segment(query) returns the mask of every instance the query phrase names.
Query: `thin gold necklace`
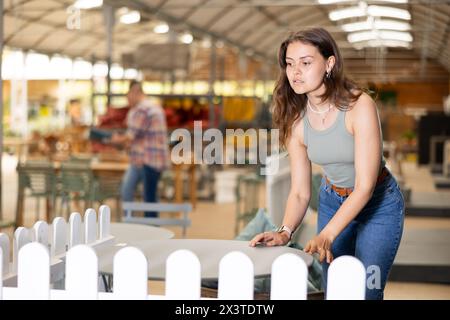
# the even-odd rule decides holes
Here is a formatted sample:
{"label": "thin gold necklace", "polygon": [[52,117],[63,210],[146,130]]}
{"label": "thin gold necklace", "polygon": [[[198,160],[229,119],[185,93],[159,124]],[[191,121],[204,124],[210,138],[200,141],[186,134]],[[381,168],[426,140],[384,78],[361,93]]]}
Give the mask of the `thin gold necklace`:
{"label": "thin gold necklace", "polygon": [[319,111],[315,110],[314,109],[310,103],[309,99],[308,98],[307,104],[308,108],[314,113],[321,115],[322,125],[324,128],[325,126],[325,121],[328,114],[332,107],[332,105],[330,102],[328,109],[323,111]]}

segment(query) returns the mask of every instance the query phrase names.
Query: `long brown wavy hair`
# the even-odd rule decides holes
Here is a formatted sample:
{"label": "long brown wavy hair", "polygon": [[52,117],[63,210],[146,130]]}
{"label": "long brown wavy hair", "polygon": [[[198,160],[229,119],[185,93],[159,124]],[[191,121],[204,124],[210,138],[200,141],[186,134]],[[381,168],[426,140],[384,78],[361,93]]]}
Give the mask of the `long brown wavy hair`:
{"label": "long brown wavy hair", "polygon": [[290,85],[286,73],[286,52],[289,45],[294,42],[301,42],[315,46],[323,57],[327,59],[331,56],[335,56],[335,64],[331,71],[329,78],[324,75],[325,93],[321,96],[322,102],[328,99],[341,111],[347,110],[350,103],[356,101],[362,93],[362,90],[356,83],[345,77],[343,70],[343,60],[336,43],[328,31],[322,28],[314,28],[290,34],[288,38],[281,43],[278,54],[278,61],[280,68],[280,73],[273,94],[273,121],[274,127],[280,129],[280,142],[282,146],[286,146],[286,141],[290,137],[293,124],[298,118],[304,116],[306,110],[307,94],[296,94]]}

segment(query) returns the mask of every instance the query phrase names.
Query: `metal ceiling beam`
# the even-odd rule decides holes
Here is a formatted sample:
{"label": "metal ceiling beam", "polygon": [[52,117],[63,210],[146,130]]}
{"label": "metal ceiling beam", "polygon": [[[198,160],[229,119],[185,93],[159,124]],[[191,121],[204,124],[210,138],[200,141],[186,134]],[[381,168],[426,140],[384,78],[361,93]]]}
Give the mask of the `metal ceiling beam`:
{"label": "metal ceiling beam", "polygon": [[[257,1],[253,0],[245,3],[241,3],[236,6],[241,7],[257,7],[261,6],[266,7],[282,7],[305,6],[315,6],[319,5],[316,1],[312,0],[279,0],[275,1],[271,0],[265,0]],[[389,4],[382,0],[365,0],[368,4],[389,5],[401,7],[405,5],[400,3],[399,4],[393,3]],[[166,8],[170,9],[175,8],[189,8],[190,6],[188,4],[179,3],[171,5],[167,5]],[[207,8],[222,8],[226,6],[226,4],[219,3],[212,3],[204,6]],[[448,0],[431,0],[431,5],[441,5],[445,1],[450,1]],[[425,0],[409,0],[410,3],[417,4],[423,4]],[[353,0],[353,2],[346,2],[345,4],[350,6],[353,5],[357,5],[360,0]],[[335,7],[343,4],[322,4],[325,6]]]}
{"label": "metal ceiling beam", "polygon": [[[77,36],[82,35],[93,37],[94,37],[98,40],[104,40],[104,34],[102,34],[90,31],[78,30],[77,31]],[[49,23],[51,22],[45,21],[46,22],[40,21],[34,21],[33,23],[39,24],[48,27],[50,27],[54,30],[52,31],[57,30],[62,28],[65,27],[65,24]],[[27,17],[24,17],[24,19],[27,19]],[[28,19],[27,22],[29,22]]]}
{"label": "metal ceiling beam", "polygon": [[203,0],[202,2],[198,3],[198,4],[191,7],[181,18],[182,20],[186,20],[187,21],[194,13],[198,11],[198,9],[203,7],[207,5],[207,3],[211,1],[212,0]]}
{"label": "metal ceiling beam", "polygon": [[[96,33],[89,31],[79,30],[75,30],[73,36],[66,41],[61,44],[59,48],[55,50],[57,54],[58,53],[64,54],[70,46],[80,35],[87,36],[92,39],[86,47],[80,50],[81,54],[76,56],[88,57],[88,55],[84,54],[86,51],[92,52],[92,42],[98,43],[104,41],[106,35],[101,33]],[[61,28],[65,28],[66,24],[50,24],[46,23],[45,26],[49,26],[53,28],[29,47],[35,49],[43,42],[53,33],[57,30],[60,30]],[[86,10],[87,11],[83,14],[88,17],[98,13],[98,10]],[[64,2],[65,6],[69,6],[73,3],[69,2]],[[104,23],[101,23],[100,27],[103,27]],[[118,39],[119,42],[123,39]],[[106,56],[101,58],[106,59]]]}
{"label": "metal ceiling beam", "polygon": [[[245,52],[248,49],[252,49],[234,41],[227,37],[225,37],[218,33],[204,30],[203,29],[188,22],[166,13],[161,10],[158,12],[156,12],[155,7],[147,5],[141,1],[137,0],[131,0],[127,1],[121,0],[103,0],[106,2],[116,6],[126,6],[130,8],[144,12],[151,15],[154,15],[172,25],[179,26],[185,26],[196,36],[200,36],[208,35],[213,39],[220,40],[229,45],[236,47]],[[257,56],[267,61],[272,64],[273,62],[271,58],[267,56],[264,52],[255,52],[255,56]]]}
{"label": "metal ceiling beam", "polygon": [[[233,28],[229,28],[229,29],[222,33],[225,37],[229,37],[229,36],[231,32],[236,30],[237,29],[241,26],[245,24],[253,13],[251,10],[249,10],[246,15],[234,24]],[[247,29],[247,33],[248,32],[253,29],[253,24],[251,27]]]}
{"label": "metal ceiling beam", "polygon": [[[56,31],[66,27],[66,26],[65,22],[64,24],[60,24],[53,27],[52,28],[52,29],[47,32],[32,44],[32,47],[37,47],[42,43]],[[72,36],[69,40],[69,41],[66,42],[61,46],[65,48],[67,44],[73,42],[73,39],[79,36],[78,34],[75,34],[73,38]],[[86,12],[86,15],[92,15],[96,13],[95,11],[90,11]],[[99,34],[98,39],[101,39]],[[76,33],[79,31],[77,30],[78,31],[73,31]]]}
{"label": "metal ceiling beam", "polygon": [[[267,34],[262,34],[260,37],[255,40],[252,41],[252,43],[259,44],[261,50],[263,51],[268,50],[268,47],[271,43],[267,41],[270,39],[271,40],[270,36],[267,36]],[[322,14],[318,13],[317,14],[313,14],[303,21],[306,25],[310,23],[310,21],[314,21],[318,19],[316,18]],[[286,34],[289,30],[296,31],[298,30],[292,30],[292,28],[289,24],[285,29]],[[262,45],[266,42],[267,42],[269,43],[266,45]],[[281,42],[282,38],[277,42]],[[279,34],[278,32],[277,36],[277,38]],[[294,20],[298,20],[296,19],[291,19]]]}
{"label": "metal ceiling beam", "polygon": [[24,0],[16,3],[13,3],[8,9],[4,9],[3,11],[3,15],[5,15],[15,10],[19,7],[24,5],[33,1],[38,1],[36,0]]}
{"label": "metal ceiling beam", "polygon": [[[438,49],[438,51],[440,54],[441,55],[445,52],[449,50],[449,46],[450,28],[450,19],[447,23],[444,34],[443,35],[441,39],[441,44]],[[450,61],[447,65],[447,68],[449,68],[450,66],[449,67]]]}
{"label": "metal ceiling beam", "polygon": [[[254,33],[255,29],[255,24],[252,24],[244,30],[240,32],[242,34],[234,40],[237,41],[235,42],[242,43],[250,34]],[[265,18],[266,19],[261,13],[258,17],[258,25],[261,23],[265,22]],[[227,33],[231,32],[231,30],[227,32]],[[234,29],[233,31],[235,31]]]}
{"label": "metal ceiling beam", "polygon": [[96,42],[96,43],[92,45],[92,44],[84,46],[80,51],[79,57],[86,57],[91,55],[94,54],[96,55],[97,61],[100,60],[106,60],[107,58],[107,54],[105,49],[105,53],[103,56],[98,54],[97,49],[98,51],[98,47],[102,47],[102,51],[104,48],[104,43],[100,42]]}
{"label": "metal ceiling beam", "polygon": [[61,6],[54,8],[53,8],[47,11],[43,14],[36,17],[27,19],[24,24],[23,24],[18,28],[16,32],[11,33],[5,40],[4,42],[5,46],[7,44],[25,28],[29,26],[33,23],[34,23],[38,22],[47,16],[55,12],[62,10],[66,8],[66,5],[62,6]]}
{"label": "metal ceiling beam", "polygon": [[422,5],[413,5],[415,6],[410,5],[408,6],[412,9],[409,10],[411,14],[420,15],[424,18],[426,19],[430,10],[434,11],[435,19],[442,22],[444,25],[448,20],[448,15],[445,13],[441,12],[441,8],[446,8],[450,6],[450,1],[446,6],[444,3],[443,7],[439,6],[433,6],[427,2]]}
{"label": "metal ceiling beam", "polygon": [[156,12],[157,12],[164,7],[169,0],[162,0],[155,8]]}
{"label": "metal ceiling beam", "polygon": [[[256,31],[253,25],[252,30],[253,28],[253,32],[246,32],[240,37],[239,37],[238,41],[242,43],[246,41],[249,37],[255,34],[255,32],[259,32],[259,33],[268,28],[267,22],[266,24],[265,22],[264,28],[256,28]],[[279,17],[281,17],[288,13],[292,12],[293,11],[289,8],[282,8],[284,9],[278,13]],[[273,21],[277,24],[277,27],[285,28],[286,32],[288,27],[287,23],[279,24],[278,20]],[[265,11],[257,11],[259,12],[265,17],[267,18],[267,12]]]}
{"label": "metal ceiling beam", "polygon": [[[271,15],[265,10],[261,9],[260,7],[258,11],[259,11],[269,18],[269,20],[276,24],[276,26],[280,28],[284,28],[286,31],[289,30],[289,25],[286,23],[279,22],[276,18]],[[265,33],[265,29],[269,28],[271,27],[267,24],[266,24],[264,30],[263,28],[257,29],[261,34],[261,35],[251,42],[250,46],[255,47],[254,43],[260,44],[262,40],[263,41],[267,39],[267,35]],[[245,41],[245,37],[244,40],[242,41]]]}
{"label": "metal ceiling beam", "polygon": [[229,5],[222,10],[220,11],[211,18],[206,24],[202,26],[202,29],[204,29],[209,32],[210,32],[213,26],[221,20],[231,11],[236,7],[233,5]]}
{"label": "metal ceiling beam", "polygon": [[[313,0],[280,0],[276,1],[270,0],[253,0],[244,4],[240,4],[241,7],[252,6],[278,7],[284,6],[288,7],[299,6],[319,6],[317,2]],[[401,7],[406,4],[397,4],[395,3],[387,4],[386,1],[378,0],[364,0],[369,4],[374,4],[396,6]],[[441,5],[445,1],[446,4],[450,1],[448,0],[430,0],[430,5]],[[409,0],[409,4],[423,4],[426,0]],[[320,6],[335,7],[343,4],[329,3],[331,4],[321,4]],[[357,5],[360,0],[355,0],[352,2],[346,2],[345,5]]]}

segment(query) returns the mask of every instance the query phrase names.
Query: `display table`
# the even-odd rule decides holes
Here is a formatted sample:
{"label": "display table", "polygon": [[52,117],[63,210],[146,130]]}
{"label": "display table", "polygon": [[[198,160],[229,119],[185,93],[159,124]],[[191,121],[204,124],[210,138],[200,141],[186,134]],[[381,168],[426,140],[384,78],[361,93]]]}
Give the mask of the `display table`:
{"label": "display table", "polygon": [[[169,255],[176,250],[185,249],[192,251],[199,258],[201,266],[201,275],[202,279],[214,280],[218,279],[219,267],[219,263],[223,256],[232,251],[239,251],[247,255],[252,261],[254,265],[254,273],[255,277],[261,277],[270,275],[273,261],[279,256],[285,253],[292,253],[302,258],[308,267],[312,264],[313,260],[312,256],[300,250],[285,246],[269,247],[250,247],[248,241],[225,240],[193,239],[167,239],[162,240],[152,240],[131,242],[127,245],[140,249],[146,257],[148,261],[148,276],[149,280],[165,280],[166,262]],[[123,245],[117,245],[109,248],[96,250],[99,260],[99,273],[109,275],[113,275],[113,258],[116,252],[123,248]]]}
{"label": "display table", "polygon": [[174,234],[173,232],[167,229],[163,228],[140,224],[126,223],[111,223],[110,228],[110,234],[115,237],[116,244],[126,244],[132,242],[136,242],[145,240],[149,240],[168,239],[173,238]]}

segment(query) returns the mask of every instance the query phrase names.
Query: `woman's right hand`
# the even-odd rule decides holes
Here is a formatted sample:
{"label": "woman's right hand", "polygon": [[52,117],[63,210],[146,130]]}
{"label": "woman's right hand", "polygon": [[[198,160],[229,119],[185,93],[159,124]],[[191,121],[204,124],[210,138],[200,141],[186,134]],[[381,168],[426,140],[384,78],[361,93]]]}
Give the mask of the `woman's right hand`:
{"label": "woman's right hand", "polygon": [[258,246],[259,245],[271,247],[272,246],[281,246],[286,245],[289,241],[289,237],[286,232],[278,233],[280,232],[272,231],[262,233],[258,234],[250,241],[249,245],[252,247]]}

